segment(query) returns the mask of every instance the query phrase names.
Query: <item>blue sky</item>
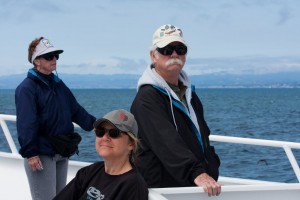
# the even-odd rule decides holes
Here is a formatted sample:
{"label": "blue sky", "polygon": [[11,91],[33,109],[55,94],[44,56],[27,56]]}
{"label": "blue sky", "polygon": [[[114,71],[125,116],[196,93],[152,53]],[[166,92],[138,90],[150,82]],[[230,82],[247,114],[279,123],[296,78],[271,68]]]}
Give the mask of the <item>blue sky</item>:
{"label": "blue sky", "polygon": [[300,1],[296,0],[110,0],[88,0],[84,1],[74,0],[47,0],[0,0],[0,36],[1,40],[0,51],[0,76],[15,74],[26,73],[31,64],[27,61],[27,52],[28,44],[36,37],[43,36],[49,39],[55,47],[61,48],[65,51],[58,62],[57,73],[82,74],[141,74],[150,62],[149,53],[153,32],[160,26],[168,23],[180,27],[188,44],[189,50],[185,69],[190,75],[197,74],[222,73],[254,73],[259,74],[292,71],[300,71]]}

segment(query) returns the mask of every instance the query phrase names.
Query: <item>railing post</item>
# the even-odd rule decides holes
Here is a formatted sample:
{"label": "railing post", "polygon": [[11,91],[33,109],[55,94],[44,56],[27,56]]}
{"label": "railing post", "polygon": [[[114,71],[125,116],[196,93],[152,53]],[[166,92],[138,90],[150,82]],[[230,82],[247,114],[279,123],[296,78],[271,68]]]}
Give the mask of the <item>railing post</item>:
{"label": "railing post", "polygon": [[0,123],[3,131],[8,143],[12,153],[14,154],[18,154],[18,151],[16,147],[12,137],[9,130],[7,125],[5,121],[0,116]]}
{"label": "railing post", "polygon": [[300,169],[296,159],[295,158],[295,157],[292,151],[291,152],[291,148],[285,145],[284,144],[283,149],[284,149],[287,156],[290,162],[295,173],[299,183],[300,183]]}

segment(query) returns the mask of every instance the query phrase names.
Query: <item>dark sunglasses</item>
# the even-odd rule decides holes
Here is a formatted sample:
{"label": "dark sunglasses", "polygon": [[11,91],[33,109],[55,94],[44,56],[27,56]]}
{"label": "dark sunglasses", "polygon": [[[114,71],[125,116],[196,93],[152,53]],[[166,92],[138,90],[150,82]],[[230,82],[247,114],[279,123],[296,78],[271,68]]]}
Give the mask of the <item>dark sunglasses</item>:
{"label": "dark sunglasses", "polygon": [[103,127],[99,127],[95,129],[94,130],[97,137],[102,137],[106,134],[104,133],[108,133],[108,136],[111,138],[116,138],[120,137],[122,132],[118,129],[114,128],[116,129],[107,129]]}
{"label": "dark sunglasses", "polygon": [[57,61],[59,59],[59,55],[57,54],[51,54],[47,55],[48,54],[44,55],[43,55],[39,57],[43,58],[48,61],[52,61],[54,58],[55,57]]}
{"label": "dark sunglasses", "polygon": [[157,51],[161,54],[167,56],[167,55],[171,55],[174,51],[175,50],[178,55],[185,55],[187,52],[187,46],[183,45],[178,45],[174,46],[170,45],[168,45],[162,48],[156,48]]}

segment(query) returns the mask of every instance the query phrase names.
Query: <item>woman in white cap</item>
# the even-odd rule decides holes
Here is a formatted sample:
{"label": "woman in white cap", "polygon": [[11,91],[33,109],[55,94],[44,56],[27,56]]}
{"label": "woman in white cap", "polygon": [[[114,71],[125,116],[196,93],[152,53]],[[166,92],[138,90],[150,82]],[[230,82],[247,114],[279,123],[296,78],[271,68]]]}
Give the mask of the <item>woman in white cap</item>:
{"label": "woman in white cap", "polygon": [[95,146],[98,153],[104,160],[83,168],[78,171],[76,176],[53,200],[62,200],[66,199],[73,200],[99,199],[130,200],[144,200],[148,199],[148,190],[145,182],[141,176],[137,171],[135,167],[135,154],[137,150],[138,142],[137,136],[138,130],[137,123],[133,115],[129,112],[123,109],[119,109],[108,113],[104,117],[97,120],[94,124],[94,129],[96,136]]}
{"label": "woman in white cap", "polygon": [[47,39],[41,37],[32,41],[29,46],[28,53],[28,61],[34,65],[28,72],[27,76],[19,85],[16,89],[15,94],[18,139],[20,144],[20,148],[19,152],[24,158],[24,164],[31,191],[32,199],[37,200],[43,199],[44,200],[52,199],[66,184],[68,162],[68,158],[76,152],[77,145],[68,152],[59,150],[70,145],[60,145],[57,150],[50,141],[51,138],[62,137],[66,137],[74,133],[73,121],[87,131],[91,131],[96,118],[88,113],[77,101],[70,90],[58,76],[52,73],[56,68],[57,61],[63,50],[55,48]]}

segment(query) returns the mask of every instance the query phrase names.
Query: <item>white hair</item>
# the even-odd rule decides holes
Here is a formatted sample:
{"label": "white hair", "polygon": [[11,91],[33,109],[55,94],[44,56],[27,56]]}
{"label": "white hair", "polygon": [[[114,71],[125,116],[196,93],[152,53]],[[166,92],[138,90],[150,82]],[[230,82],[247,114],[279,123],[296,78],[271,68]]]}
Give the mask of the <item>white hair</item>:
{"label": "white hair", "polygon": [[157,47],[158,46],[154,44],[150,47],[150,51],[156,51]]}
{"label": "white hair", "polygon": [[[158,52],[156,49],[157,49],[157,47],[154,43],[150,48],[150,52],[153,52],[154,56],[157,56]],[[151,64],[155,64],[154,63],[152,59],[151,57]]]}

